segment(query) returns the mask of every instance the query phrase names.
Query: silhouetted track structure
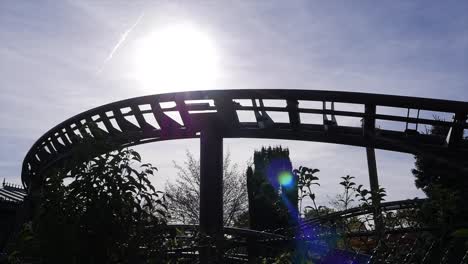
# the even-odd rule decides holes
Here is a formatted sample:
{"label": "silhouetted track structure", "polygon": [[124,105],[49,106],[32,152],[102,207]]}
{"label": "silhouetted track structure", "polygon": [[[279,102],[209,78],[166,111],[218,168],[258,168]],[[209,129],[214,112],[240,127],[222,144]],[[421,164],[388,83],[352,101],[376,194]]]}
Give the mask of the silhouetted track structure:
{"label": "silhouetted track structure", "polygon": [[[333,221],[334,219],[345,218],[349,218],[363,215],[364,214],[372,214],[372,207],[355,207],[344,210],[326,214],[318,217],[312,218],[303,222],[302,225],[313,225],[319,224],[325,222]],[[409,200],[404,200],[385,202],[381,203],[380,207],[382,211],[392,211],[406,209],[419,208],[422,203],[426,201],[426,199],[407,199]]]}
{"label": "silhouetted track structure", "polygon": [[[382,239],[376,239],[377,231],[368,225],[367,216],[372,214],[371,208],[360,206],[301,221],[299,225],[280,230],[260,231],[241,228],[224,227],[224,234],[223,251],[225,255],[224,263],[246,263],[249,259],[248,248],[250,243],[254,243],[259,257],[265,257],[278,256],[278,252],[291,252],[300,247],[312,250],[315,254],[308,255],[306,259],[319,263],[439,263],[434,257],[441,252],[445,256],[440,263],[464,263],[463,256],[451,255],[453,243],[446,245],[441,249],[439,244],[441,241],[427,234],[436,229],[422,226],[415,222],[417,211],[427,199],[416,199],[386,202],[381,204],[382,211],[388,216],[389,212],[397,213],[401,210],[411,210],[407,219],[398,218],[404,223],[387,224]],[[169,254],[177,258],[186,260],[188,264],[197,261],[200,245],[192,241],[200,241],[199,225],[182,225],[178,224],[168,226],[178,230],[176,238],[179,245],[169,250]],[[362,225],[353,229],[345,229],[346,225],[351,223],[352,218],[359,218]]]}
{"label": "silhouetted track structure", "polygon": [[[168,140],[191,138],[200,138],[201,169],[200,198],[200,232],[216,237],[224,233],[222,223],[222,152],[223,138],[265,138],[321,142],[366,147],[371,192],[379,188],[374,149],[380,149],[434,157],[449,163],[453,156],[468,155],[468,141],[464,137],[468,130],[467,118],[468,102],[363,93],[308,90],[212,90],[172,93],[137,97],[104,105],[79,114],[59,124],[40,137],[24,158],[21,177],[23,184],[28,190],[39,187],[41,178],[47,169],[63,164],[83,142],[94,140],[117,148]],[[375,230],[382,232],[385,224],[381,216],[382,208],[379,200],[372,199]],[[424,133],[425,126],[447,127],[448,135],[441,136]],[[446,120],[433,119],[434,115],[446,117]],[[101,153],[89,153],[89,158]]]}
{"label": "silhouetted track structure", "polygon": [[[59,124],[40,137],[27,154],[23,164],[22,180],[26,188],[33,177],[67,156],[77,143],[81,128],[92,122],[98,124],[106,140],[129,146],[159,141],[186,138],[196,138],[201,135],[203,115],[215,116],[223,125],[222,137],[227,138],[269,138],[324,142],[366,147],[370,146],[380,149],[409,153],[418,153],[427,151],[447,153],[468,154],[468,143],[463,138],[464,130],[468,129],[467,119],[468,103],[464,102],[362,93],[296,90],[214,90],[174,93],[139,97],[120,101],[98,107],[77,115]],[[375,109],[381,106],[398,108],[404,110],[427,111],[436,115],[440,113],[450,113],[454,120],[437,120],[425,118],[377,113]],[[451,128],[447,137],[421,134],[415,129],[409,129],[406,124],[423,125],[437,125]],[[391,121],[403,124],[407,129],[400,131],[379,127],[379,121]],[[336,120],[340,117],[356,118],[365,122],[363,126],[342,125]],[[337,110],[337,103],[352,104],[354,111]],[[322,124],[307,120],[309,115],[323,119]],[[243,121],[240,117],[245,113],[256,120]],[[317,102],[324,105],[319,108],[309,106],[308,102]],[[364,136],[369,133],[375,134],[375,138],[369,140]],[[283,114],[276,122],[275,118],[276,113]],[[179,117],[174,120],[169,115]]]}

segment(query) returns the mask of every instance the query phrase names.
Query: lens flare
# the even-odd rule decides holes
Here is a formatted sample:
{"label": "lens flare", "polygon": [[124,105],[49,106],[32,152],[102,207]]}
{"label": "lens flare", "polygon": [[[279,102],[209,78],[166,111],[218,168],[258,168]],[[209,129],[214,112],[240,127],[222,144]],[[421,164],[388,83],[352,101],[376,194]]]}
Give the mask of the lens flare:
{"label": "lens flare", "polygon": [[279,173],[278,180],[281,186],[288,187],[292,185],[293,181],[293,177],[290,171],[284,171]]}

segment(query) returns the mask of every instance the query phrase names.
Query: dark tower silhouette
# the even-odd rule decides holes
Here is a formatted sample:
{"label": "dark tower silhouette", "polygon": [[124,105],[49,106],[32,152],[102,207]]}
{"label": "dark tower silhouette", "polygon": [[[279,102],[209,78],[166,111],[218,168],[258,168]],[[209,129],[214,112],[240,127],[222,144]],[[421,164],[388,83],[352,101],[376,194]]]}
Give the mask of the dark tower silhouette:
{"label": "dark tower silhouette", "polygon": [[[292,165],[289,156],[289,150],[279,146],[274,148],[268,147],[254,152],[254,168],[249,167],[247,170],[247,186],[248,190],[250,227],[257,230],[270,230],[286,226],[290,223],[290,219],[295,218],[291,213],[295,214],[297,211],[297,182],[292,173]],[[282,172],[291,175],[292,179],[291,183],[286,186],[281,186],[278,179]]]}

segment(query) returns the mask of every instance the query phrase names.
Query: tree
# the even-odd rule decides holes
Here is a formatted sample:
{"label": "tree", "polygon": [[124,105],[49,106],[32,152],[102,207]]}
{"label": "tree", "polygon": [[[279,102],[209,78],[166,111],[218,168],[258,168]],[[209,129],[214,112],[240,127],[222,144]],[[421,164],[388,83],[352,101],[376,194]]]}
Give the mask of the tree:
{"label": "tree", "polygon": [[36,196],[37,206],[32,220],[26,224],[21,234],[16,250],[10,257],[11,262],[18,261],[30,257],[44,263],[158,263],[165,255],[165,244],[167,240],[165,198],[163,193],[156,191],[149,179],[157,169],[150,164],[142,164],[140,156],[136,151],[128,149],[120,149],[110,153],[99,155],[88,162],[77,162],[73,168],[59,168],[47,173],[40,191]]}
{"label": "tree", "polygon": [[[464,167],[466,166],[466,157],[444,156],[444,159],[439,159],[436,155],[432,156],[428,155],[415,155],[415,168],[411,170],[415,178],[416,187],[422,189],[429,197],[431,194],[431,188],[437,185],[446,188],[457,189],[460,183],[466,182],[461,178],[466,172]],[[433,126],[425,132],[426,134],[445,138],[449,132],[449,128],[441,126]],[[440,121],[440,118],[436,117],[434,118]]]}
{"label": "tree", "polygon": [[[186,154],[186,160],[182,166],[174,162],[174,165],[178,172],[175,183],[168,183],[166,187],[166,192],[168,196],[168,209],[173,220],[187,224],[197,224],[199,220],[200,182],[200,161],[193,156],[193,154],[187,151]],[[244,175],[239,172],[237,164],[232,164],[231,156],[227,152],[223,162],[223,202],[224,206],[223,219],[225,226],[232,226],[237,218],[247,209],[247,192]]]}
{"label": "tree", "polygon": [[[456,234],[467,230],[468,209],[466,205],[468,198],[468,181],[466,180],[468,176],[468,162],[467,157],[460,153],[450,154],[443,154],[443,158],[436,153],[425,153],[425,155],[415,155],[415,168],[411,171],[415,177],[415,182],[416,186],[424,191],[428,199],[422,206],[420,213],[420,219],[426,226],[437,227],[432,233],[432,238],[440,244],[431,256],[436,262],[443,258],[443,248],[453,246],[450,254],[461,258],[465,253],[468,247],[467,237],[460,237]],[[431,127],[426,134],[442,138],[446,138],[449,132],[449,127],[435,125]],[[435,116],[435,119],[440,120],[441,119]]]}
{"label": "tree", "polygon": [[[415,168],[411,170],[415,178],[415,186],[423,190],[429,199],[429,201],[423,208],[426,212],[426,220],[432,225],[441,225],[449,231],[457,226],[465,226],[468,218],[468,210],[465,204],[468,199],[468,181],[466,180],[468,176],[468,161],[465,155],[444,155],[443,159],[435,155],[415,155]],[[449,127],[437,126],[432,126],[427,132],[427,134],[445,138],[449,131]],[[441,118],[435,117],[436,121]]]}

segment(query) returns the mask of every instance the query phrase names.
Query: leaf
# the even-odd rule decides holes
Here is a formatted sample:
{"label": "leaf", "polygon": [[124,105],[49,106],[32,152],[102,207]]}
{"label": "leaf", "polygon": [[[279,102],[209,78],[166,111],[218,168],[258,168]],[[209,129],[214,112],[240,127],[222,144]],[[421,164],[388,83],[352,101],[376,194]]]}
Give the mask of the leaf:
{"label": "leaf", "polygon": [[132,160],[137,160],[135,161],[141,162],[141,157],[139,153],[135,151],[132,150],[131,154],[133,154]]}
{"label": "leaf", "polygon": [[166,211],[165,211],[161,209],[156,209],[156,212],[163,216],[163,218],[166,214]]}
{"label": "leaf", "polygon": [[166,211],[168,209],[167,205],[160,200],[156,200],[157,203],[160,204]]}

